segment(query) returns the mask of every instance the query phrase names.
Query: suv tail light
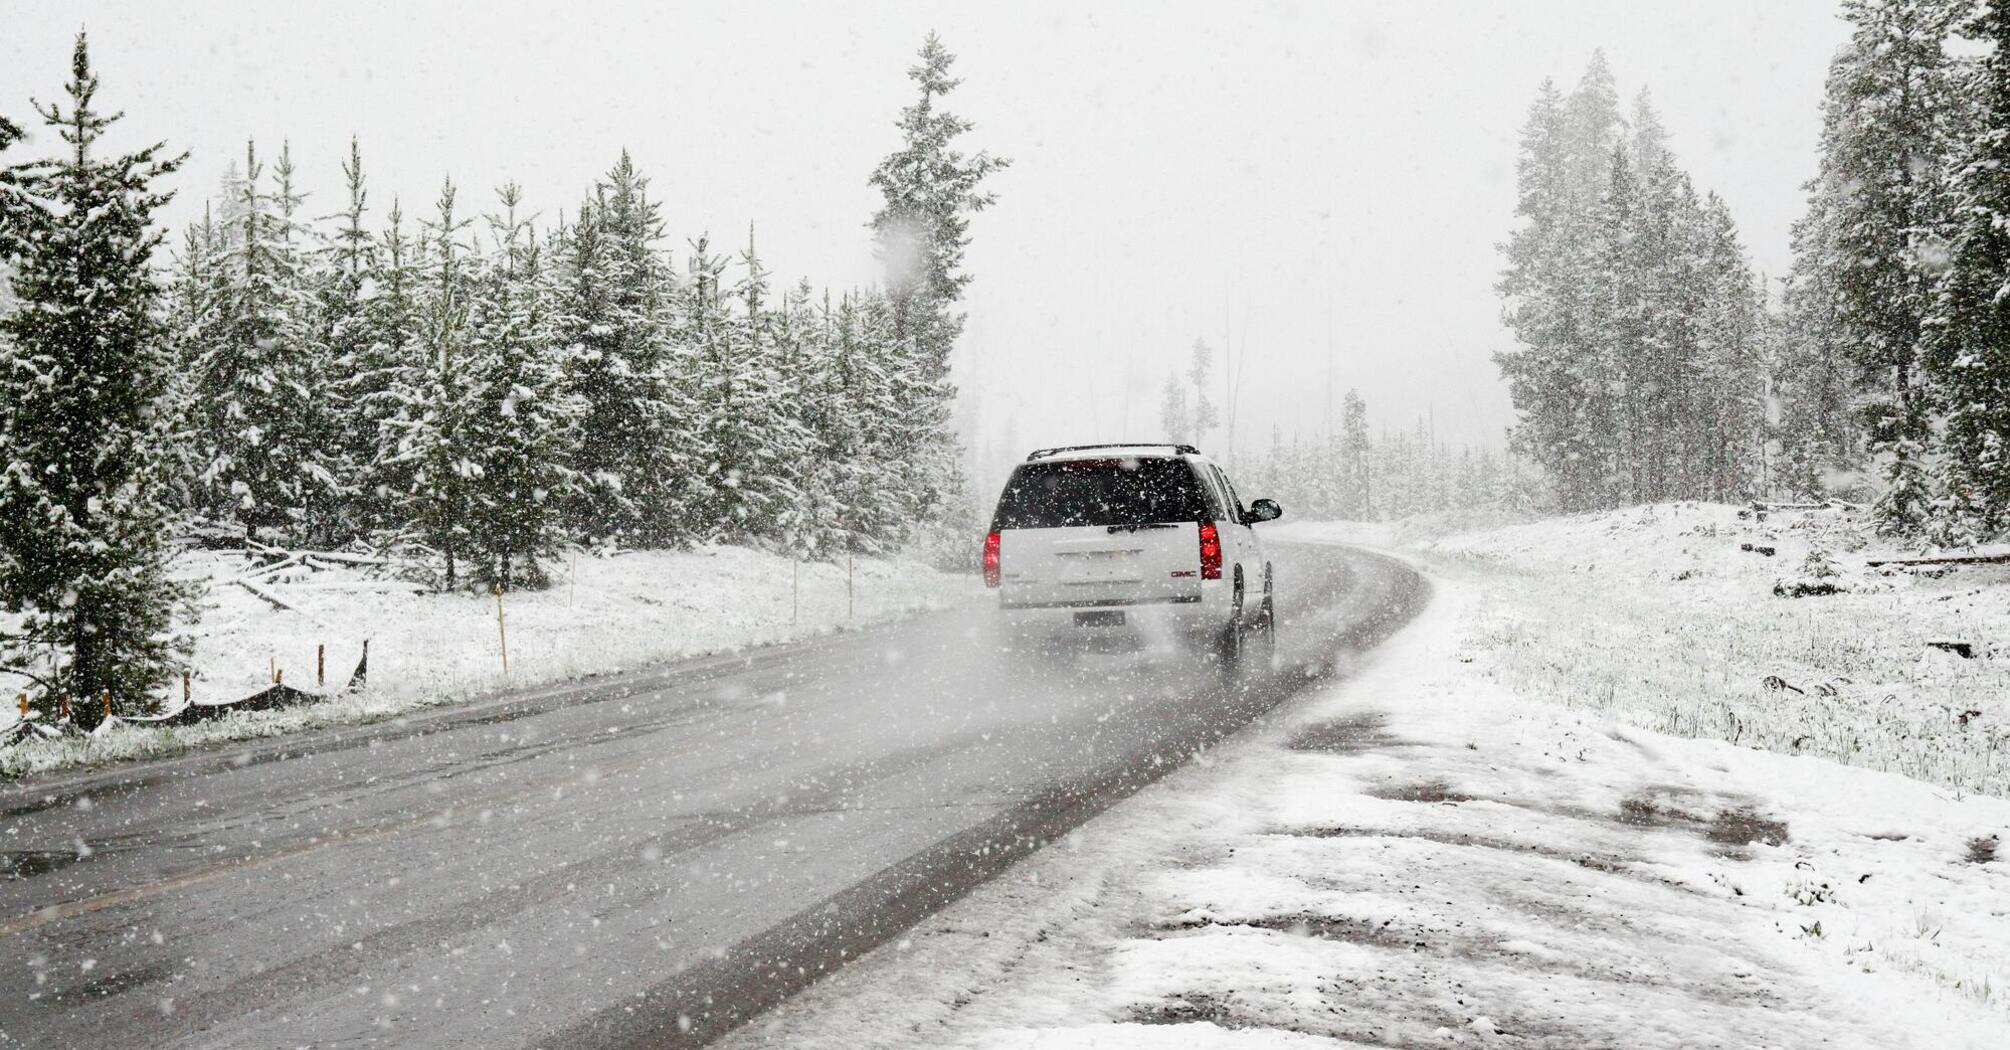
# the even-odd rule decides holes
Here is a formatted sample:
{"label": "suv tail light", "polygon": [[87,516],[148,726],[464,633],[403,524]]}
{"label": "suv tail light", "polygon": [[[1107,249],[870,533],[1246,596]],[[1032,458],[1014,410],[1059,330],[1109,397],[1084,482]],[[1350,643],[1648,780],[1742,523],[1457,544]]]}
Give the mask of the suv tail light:
{"label": "suv tail light", "polygon": [[[1204,521],[1199,524],[1199,550],[1201,578],[1215,580],[1221,579],[1223,565],[1221,544],[1217,526],[1211,521]],[[990,564],[988,553],[986,565]]]}
{"label": "suv tail light", "polygon": [[1001,534],[995,530],[988,533],[984,543],[983,554],[983,576],[986,587],[995,588],[1001,586]]}

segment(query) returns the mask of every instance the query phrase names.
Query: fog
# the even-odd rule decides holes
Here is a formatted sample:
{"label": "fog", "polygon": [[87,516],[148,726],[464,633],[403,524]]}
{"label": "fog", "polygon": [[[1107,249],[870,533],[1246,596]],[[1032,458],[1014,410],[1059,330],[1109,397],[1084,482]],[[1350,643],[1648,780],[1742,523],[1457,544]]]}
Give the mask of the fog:
{"label": "fog", "polygon": [[192,151],[170,218],[186,222],[248,136],[269,152],[290,139],[317,214],[334,211],[340,154],[359,135],[378,207],[401,195],[413,212],[449,175],[484,206],[491,187],[514,178],[547,222],[567,211],[626,146],[664,201],[673,250],[700,232],[737,247],[755,222],[761,251],[778,276],[841,287],[877,279],[865,223],[877,202],[865,176],[896,139],[890,122],[910,94],[903,72],[928,29],[942,33],[965,80],[950,108],[978,123],[968,142],[1015,160],[993,183],[1000,202],[973,225],[969,325],[956,371],[980,479],[1036,444],[1158,437],[1158,389],[1197,336],[1244,359],[1235,444],[1241,451],[1326,430],[1330,396],[1358,387],[1377,428],[1430,419],[1441,441],[1498,445],[1512,415],[1489,355],[1506,341],[1492,287],[1512,207],[1514,144],[1529,101],[1544,76],[1572,84],[1595,48],[1605,49],[1625,96],[1650,85],[1684,166],[1727,198],[1758,268],[1779,274],[1814,154],[1824,64],[1844,34],[1831,3],[1302,4],[722,5],[364,4],[247,6],[6,3],[0,111],[27,117],[26,98],[60,84],[73,31],[88,28],[107,96],[130,115],[121,130]]}

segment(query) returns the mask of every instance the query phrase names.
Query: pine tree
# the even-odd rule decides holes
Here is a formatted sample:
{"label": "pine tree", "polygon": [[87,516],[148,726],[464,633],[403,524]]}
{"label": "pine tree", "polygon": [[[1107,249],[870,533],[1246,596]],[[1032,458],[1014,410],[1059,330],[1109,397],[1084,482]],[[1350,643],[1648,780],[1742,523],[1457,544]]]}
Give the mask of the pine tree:
{"label": "pine tree", "polygon": [[1924,363],[1937,383],[1945,410],[1946,490],[1943,499],[1950,512],[1950,538],[1989,539],[2010,528],[2010,159],[2010,33],[2010,0],[1990,0],[1964,28],[1966,36],[1991,46],[1975,71],[1965,93],[1978,101],[1977,124],[1956,177],[1952,251],[1939,294]]}
{"label": "pine tree", "polygon": [[1772,321],[1772,386],[1779,405],[1775,435],[1780,447],[1778,485],[1792,495],[1811,498],[1828,493],[1833,480],[1857,469],[1863,454],[1863,442],[1855,402],[1858,386],[1854,365],[1844,356],[1832,267],[1824,262],[1834,253],[1831,215],[1822,195],[1812,199],[1809,212],[1792,227],[1793,269],[1782,283],[1779,311]]}
{"label": "pine tree", "polygon": [[1212,372],[1213,350],[1202,340],[1197,338],[1191,347],[1187,377],[1193,388],[1194,393],[1189,422],[1193,442],[1197,444],[1205,441],[1207,433],[1220,425],[1219,414],[1207,392]]}
{"label": "pine tree", "polygon": [[466,435],[464,442],[471,455],[467,556],[475,579],[487,586],[509,590],[543,588],[549,579],[543,564],[565,541],[560,509],[571,479],[563,455],[576,441],[577,408],[564,391],[564,374],[555,336],[544,315],[540,252],[528,222],[517,215],[522,191],[513,183],[498,190],[499,213],[487,218],[495,248],[472,289],[468,347]]}
{"label": "pine tree", "polygon": [[417,537],[441,563],[441,587],[450,590],[464,583],[472,548],[474,489],[481,475],[480,453],[470,421],[476,400],[472,387],[470,312],[472,308],[474,267],[462,238],[471,222],[456,211],[457,192],[450,180],[443,184],[434,218],[425,224],[424,255],[417,292],[417,344],[425,360],[397,394],[399,409],[392,422],[399,434],[397,457],[412,473],[403,516]]}
{"label": "pine tree", "polygon": [[1762,290],[1745,257],[1727,204],[1713,192],[1704,201],[1699,288],[1705,299],[1699,325],[1699,387],[1695,417],[1689,431],[1698,475],[1687,493],[1726,502],[1761,493],[1766,433],[1764,386],[1766,323]]}
{"label": "pine tree", "polygon": [[1370,465],[1371,449],[1365,402],[1356,390],[1348,389],[1343,402],[1342,427],[1340,439],[1340,462],[1342,474],[1340,516],[1348,520],[1374,520],[1376,516]]}
{"label": "pine tree", "polygon": [[916,517],[928,516],[939,498],[961,487],[955,443],[947,431],[955,389],[949,379],[949,357],[966,319],[957,307],[971,278],[963,269],[971,216],[995,203],[995,194],[982,188],[986,178],[1010,165],[1008,160],[982,151],[970,156],[954,143],[975,125],[938,106],[960,81],[949,75],[954,58],[931,31],[907,75],[918,85],[920,98],[900,114],[901,146],[878,164],[868,181],[882,193],[882,206],[870,222],[879,258],[886,271],[892,342],[912,373],[901,408],[912,442],[888,452],[900,462],[915,464]]}
{"label": "pine tree", "polygon": [[586,407],[573,466],[582,481],[570,513],[574,533],[591,540],[666,547],[690,541],[700,529],[687,512],[693,488],[689,476],[703,455],[692,447],[692,419],[687,389],[678,382],[685,359],[672,344],[677,289],[664,254],[656,247],[663,234],[658,206],[647,195],[648,183],[625,150],[604,184],[581,207],[558,255],[560,290],[551,308],[568,352],[568,388]]}
{"label": "pine tree", "polygon": [[341,369],[336,392],[345,411],[345,443],[353,456],[357,475],[352,506],[359,526],[375,535],[394,536],[405,526],[406,501],[413,487],[413,462],[402,453],[407,392],[416,389],[427,364],[419,335],[422,244],[406,235],[402,208],[394,199],[356,295],[360,312],[343,332],[353,350],[352,362]]}
{"label": "pine tree", "polygon": [[[159,144],[124,155],[101,157],[97,147],[117,117],[95,109],[98,86],[83,34],[77,35],[67,105],[37,106],[42,118],[68,146],[65,156],[10,166],[0,177],[0,256],[9,262],[17,308],[0,319],[0,519],[0,603],[20,620],[0,641],[0,660],[28,665],[47,653],[56,669],[43,688],[92,698],[107,694],[118,708],[133,711],[175,670],[183,649],[173,634],[177,608],[187,591],[168,575],[174,517],[166,503],[167,399],[172,361],[150,259],[163,238],[152,226],[152,215],[170,199],[156,184],[179,167],[182,157],[164,158]],[[93,719],[100,706],[86,703],[78,709]],[[18,134],[10,124],[0,138]]]}
{"label": "pine tree", "polygon": [[328,458],[345,487],[339,531],[342,539],[358,535],[377,524],[384,515],[370,488],[370,468],[376,460],[377,442],[374,417],[360,404],[376,394],[383,373],[371,354],[377,341],[366,301],[376,290],[371,280],[378,265],[376,237],[365,224],[368,198],[358,142],[352,137],[349,154],[342,164],[347,199],[345,209],[333,217],[339,223],[320,256],[316,285],[321,344],[325,349],[328,372],[320,400],[329,416]]}
{"label": "pine tree", "polygon": [[301,232],[291,218],[301,199],[292,190],[288,155],[283,151],[277,195],[260,189],[262,167],[249,144],[227,264],[217,270],[216,308],[206,330],[194,334],[199,444],[208,513],[259,540],[278,543],[325,540],[341,486],[326,458],[332,446],[320,400],[326,383],[325,349],[320,342],[316,306],[308,284]]}
{"label": "pine tree", "polygon": [[1184,385],[1176,374],[1169,374],[1162,389],[1160,414],[1162,428],[1168,441],[1179,443],[1187,443],[1193,440],[1193,420]]}
{"label": "pine tree", "polygon": [[1946,202],[1941,176],[1947,152],[1947,118],[1954,106],[1949,61],[1944,47],[1956,6],[1944,0],[1847,0],[1843,12],[1856,31],[1831,65],[1825,101],[1820,166],[1814,192],[1827,223],[1827,254],[1813,261],[1823,271],[1820,286],[1833,290],[1839,352],[1854,364],[1866,392],[1866,431],[1871,452],[1881,458],[1885,487],[1874,505],[1882,530],[1899,534],[1919,529],[1929,512],[1930,397],[1919,364],[1923,328],[1945,236]]}

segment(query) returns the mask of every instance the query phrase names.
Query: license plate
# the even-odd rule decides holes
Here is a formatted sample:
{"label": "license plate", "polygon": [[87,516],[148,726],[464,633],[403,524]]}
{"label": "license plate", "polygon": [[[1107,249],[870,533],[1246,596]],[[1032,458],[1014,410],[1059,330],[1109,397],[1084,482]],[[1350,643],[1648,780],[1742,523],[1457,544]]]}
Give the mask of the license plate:
{"label": "license plate", "polygon": [[1074,624],[1079,627],[1100,627],[1123,626],[1125,622],[1125,612],[1119,611],[1100,610],[1074,613]]}

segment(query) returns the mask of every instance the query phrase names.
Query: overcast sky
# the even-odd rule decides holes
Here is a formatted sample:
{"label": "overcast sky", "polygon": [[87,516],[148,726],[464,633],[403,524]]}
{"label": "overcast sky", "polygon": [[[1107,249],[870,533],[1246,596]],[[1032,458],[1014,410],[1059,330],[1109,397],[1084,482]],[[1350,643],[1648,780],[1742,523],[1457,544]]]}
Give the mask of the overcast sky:
{"label": "overcast sky", "polygon": [[375,201],[421,210],[447,174],[485,205],[495,184],[516,179],[547,218],[571,207],[625,145],[653,178],[677,247],[702,231],[735,247],[757,221],[762,252],[778,275],[842,287],[875,279],[865,222],[876,204],[865,175],[896,140],[890,123],[911,92],[903,73],[928,29],[942,33],[965,80],[950,107],[979,124],[967,142],[1015,160],[993,185],[1001,199],[973,228],[971,320],[959,372],[995,455],[1042,443],[1157,437],[1158,387],[1196,337],[1248,351],[1237,445],[1260,448],[1273,426],[1310,438],[1326,427],[1330,324],[1333,385],[1361,389],[1375,425],[1405,427],[1428,414],[1445,441],[1497,444],[1512,415],[1489,355],[1505,341],[1491,287],[1510,218],[1515,137],[1542,78],[1573,84],[1594,48],[1605,49],[1626,97],[1649,85],[1684,165],[1728,200],[1758,267],[1779,274],[1814,156],[1823,72],[1845,32],[1829,2],[1219,3],[422,3],[58,3],[0,0],[0,112],[26,117],[26,98],[58,93],[73,31],[88,27],[108,102],[127,111],[126,130],[193,151],[172,218],[186,221],[248,136],[273,149],[289,138],[317,214],[337,208],[338,164],[352,133],[361,137]]}

